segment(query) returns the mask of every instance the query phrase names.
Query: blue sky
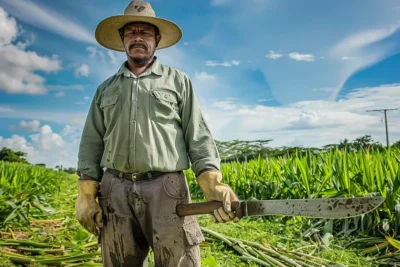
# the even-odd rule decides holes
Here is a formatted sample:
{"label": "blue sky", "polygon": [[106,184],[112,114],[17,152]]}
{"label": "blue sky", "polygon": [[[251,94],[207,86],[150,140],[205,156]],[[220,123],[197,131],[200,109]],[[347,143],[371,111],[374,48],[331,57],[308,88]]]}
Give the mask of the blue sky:
{"label": "blue sky", "polygon": [[[198,99],[215,138],[219,140],[234,140],[273,139],[271,147],[289,146],[320,147],[329,143],[337,143],[346,138],[350,140],[368,134],[375,140],[385,144],[385,131],[382,112],[365,112],[370,109],[399,108],[399,110],[388,112],[390,144],[400,139],[400,2],[392,0],[377,1],[365,0],[339,1],[239,0],[209,0],[195,1],[173,0],[152,0],[152,4],[157,16],[169,19],[177,23],[183,31],[183,39],[173,47],[161,50],[156,53],[162,63],[185,71],[192,79]],[[105,79],[116,72],[125,59],[125,54],[108,50],[97,44],[93,34],[97,24],[106,17],[123,13],[128,1],[87,0],[81,1],[18,0],[0,0],[0,148],[5,146],[28,153],[28,160],[33,163],[43,162],[52,167],[59,165],[75,167],[80,135],[91,99],[98,85]]]}

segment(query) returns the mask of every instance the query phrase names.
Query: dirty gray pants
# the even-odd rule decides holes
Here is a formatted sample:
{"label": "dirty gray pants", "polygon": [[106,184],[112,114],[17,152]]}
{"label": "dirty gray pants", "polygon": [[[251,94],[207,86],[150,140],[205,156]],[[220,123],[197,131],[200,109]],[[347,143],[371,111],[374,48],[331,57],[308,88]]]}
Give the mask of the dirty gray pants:
{"label": "dirty gray pants", "polygon": [[184,267],[201,266],[199,243],[205,241],[195,216],[179,217],[176,213],[176,205],[182,203],[190,203],[191,199],[186,179],[183,172],[167,173],[152,180],[132,181],[119,178],[112,174],[105,172],[103,176],[99,192],[99,203],[103,212],[103,227],[101,231],[101,244],[103,267],[137,267],[148,266],[148,257],[149,247],[153,248],[155,267]]}

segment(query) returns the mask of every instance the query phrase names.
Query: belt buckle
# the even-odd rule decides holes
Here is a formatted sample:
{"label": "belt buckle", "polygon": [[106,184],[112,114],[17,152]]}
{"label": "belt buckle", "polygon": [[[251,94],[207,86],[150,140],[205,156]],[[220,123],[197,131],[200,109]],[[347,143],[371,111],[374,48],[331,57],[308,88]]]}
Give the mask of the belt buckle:
{"label": "belt buckle", "polygon": [[132,181],[136,181],[136,180],[140,174],[140,172],[135,172],[137,173],[131,173],[131,177]]}

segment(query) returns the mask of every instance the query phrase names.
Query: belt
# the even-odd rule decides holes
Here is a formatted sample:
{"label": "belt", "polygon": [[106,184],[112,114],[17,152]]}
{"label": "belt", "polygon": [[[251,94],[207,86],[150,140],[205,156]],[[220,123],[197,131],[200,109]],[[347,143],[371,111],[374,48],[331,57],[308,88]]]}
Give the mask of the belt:
{"label": "belt", "polygon": [[153,179],[165,173],[163,172],[156,171],[152,171],[141,173],[126,173],[113,169],[111,169],[107,168],[106,171],[120,178],[122,178],[128,180],[138,181],[143,180],[148,180]]}

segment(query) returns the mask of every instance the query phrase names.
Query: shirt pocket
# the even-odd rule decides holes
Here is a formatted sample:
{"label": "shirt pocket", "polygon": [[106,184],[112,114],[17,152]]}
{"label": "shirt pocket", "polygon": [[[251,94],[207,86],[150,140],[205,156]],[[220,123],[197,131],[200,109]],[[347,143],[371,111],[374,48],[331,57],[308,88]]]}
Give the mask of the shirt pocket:
{"label": "shirt pocket", "polygon": [[100,109],[102,109],[104,117],[104,123],[107,128],[112,122],[112,121],[116,121],[120,115],[116,106],[118,102],[119,98],[119,94],[113,94],[115,95],[110,95],[104,96],[101,100],[100,105]]}
{"label": "shirt pocket", "polygon": [[151,96],[150,97],[150,106],[149,104],[150,111],[150,115],[152,120],[166,124],[179,117],[179,109],[178,102],[176,94],[171,91],[163,89],[154,89],[150,91]]}

